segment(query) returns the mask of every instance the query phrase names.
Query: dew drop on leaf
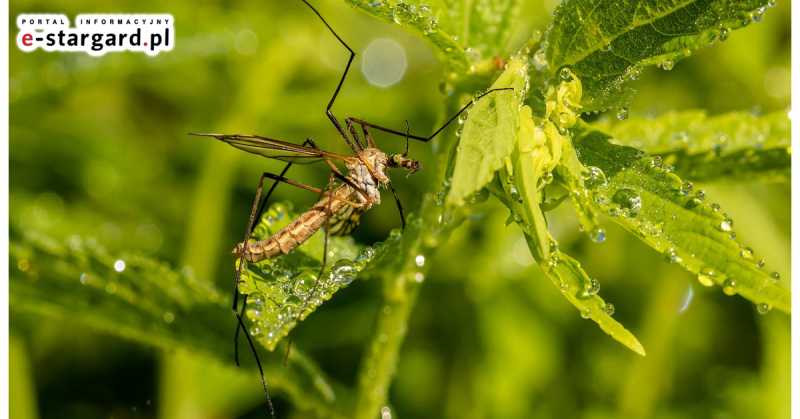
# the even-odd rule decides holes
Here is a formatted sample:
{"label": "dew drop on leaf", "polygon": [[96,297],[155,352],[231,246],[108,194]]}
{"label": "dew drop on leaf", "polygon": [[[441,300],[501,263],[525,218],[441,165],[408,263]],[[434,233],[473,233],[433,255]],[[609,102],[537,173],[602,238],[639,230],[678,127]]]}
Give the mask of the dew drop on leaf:
{"label": "dew drop on leaf", "polygon": [[611,200],[612,204],[616,205],[621,209],[625,211],[629,216],[634,217],[639,214],[641,207],[641,197],[635,190],[628,188],[619,189],[612,197]]}
{"label": "dew drop on leaf", "polygon": [[681,263],[682,259],[678,254],[677,250],[673,248],[667,248],[669,249],[665,250],[663,254],[666,261],[670,263]]}
{"label": "dew drop on leaf", "polygon": [[719,224],[718,228],[723,231],[727,232],[732,230],[733,224],[733,220],[729,218],[726,218]]}
{"label": "dew drop on leaf", "polygon": [[611,316],[615,313],[615,309],[614,305],[610,303],[606,303],[603,307],[603,310],[607,315]]}
{"label": "dew drop on leaf", "polygon": [[587,319],[591,318],[591,309],[587,308],[585,308],[580,311],[582,319]]}
{"label": "dew drop on leaf", "polygon": [[689,181],[684,181],[680,189],[680,192],[684,195],[690,194],[693,189],[693,183]]}
{"label": "dew drop on leaf", "polygon": [[713,268],[709,267],[703,267],[698,273],[697,278],[700,283],[704,286],[709,287],[713,286],[715,283],[716,273]]}
{"label": "dew drop on leaf", "polygon": [[741,257],[745,259],[750,260],[754,258],[754,252],[751,248],[747,247],[746,247],[741,250]]}
{"label": "dew drop on leaf", "polygon": [[393,13],[393,18],[396,23],[400,25],[404,25],[410,23],[416,18],[414,6],[401,2],[395,6]]}
{"label": "dew drop on leaf", "polygon": [[762,259],[763,260],[759,260],[758,264],[757,262],[757,267],[760,269],[764,267],[766,262]]}
{"label": "dew drop on leaf", "polygon": [[439,28],[438,19],[433,19],[429,21],[429,22],[426,29],[428,34],[432,34],[437,33]]}
{"label": "dew drop on leaf", "polygon": [[770,272],[770,277],[776,281],[780,279],[780,274],[778,272],[774,271],[771,274]]}
{"label": "dew drop on leaf", "polygon": [[763,303],[759,303],[761,304],[757,304],[757,310],[759,314],[766,314],[771,310],[771,306],[769,304]]}
{"label": "dew drop on leaf", "polygon": [[606,184],[607,180],[605,175],[603,171],[597,167],[589,166],[582,174],[582,179],[583,177],[585,187],[589,189],[595,189]]}
{"label": "dew drop on leaf", "polygon": [[332,277],[335,283],[340,286],[345,286],[354,280],[356,273],[356,269],[355,265],[351,260],[345,259],[341,259],[334,263],[331,268]]}
{"label": "dew drop on leaf", "polygon": [[586,290],[586,294],[589,295],[595,295],[599,293],[600,289],[600,284],[598,280],[596,279],[591,279],[589,285]]}
{"label": "dew drop on leaf", "polygon": [[736,289],[738,285],[736,281],[732,279],[727,279],[723,284],[722,289],[725,294],[729,296],[733,296],[737,293]]}
{"label": "dew drop on leaf", "polygon": [[627,119],[629,115],[629,111],[627,107],[621,106],[622,107],[618,107],[616,115],[617,115],[618,119],[622,120],[626,120]]}

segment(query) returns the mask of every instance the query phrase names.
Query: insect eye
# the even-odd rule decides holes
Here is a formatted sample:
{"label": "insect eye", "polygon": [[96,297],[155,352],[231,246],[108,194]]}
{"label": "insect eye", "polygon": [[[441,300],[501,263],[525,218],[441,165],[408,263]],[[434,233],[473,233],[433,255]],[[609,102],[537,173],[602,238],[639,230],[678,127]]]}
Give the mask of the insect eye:
{"label": "insect eye", "polygon": [[395,154],[391,156],[391,158],[392,162],[396,165],[400,163],[401,159],[401,158],[399,155]]}

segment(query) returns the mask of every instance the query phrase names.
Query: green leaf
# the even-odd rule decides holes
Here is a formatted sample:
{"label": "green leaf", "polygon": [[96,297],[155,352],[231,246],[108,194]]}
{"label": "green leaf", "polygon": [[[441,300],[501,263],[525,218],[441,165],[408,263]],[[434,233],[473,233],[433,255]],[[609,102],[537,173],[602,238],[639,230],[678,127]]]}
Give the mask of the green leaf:
{"label": "green leaf", "polygon": [[508,67],[490,88],[494,89],[511,87],[515,91],[500,91],[491,93],[476,101],[465,122],[458,147],[457,159],[454,168],[452,185],[446,198],[448,204],[461,205],[465,198],[478,191],[486,185],[511,154],[514,146],[519,128],[519,109],[521,93],[525,91],[527,82],[527,60],[522,55],[511,60]]}
{"label": "green leaf", "polygon": [[[529,248],[535,260],[565,296],[581,313],[584,318],[591,318],[607,333],[620,342],[641,355],[645,354],[643,347],[634,336],[620,324],[610,317],[613,312],[613,306],[607,305],[597,293],[596,281],[591,280],[576,261],[558,250],[556,241],[550,236],[545,218],[540,205],[546,177],[552,178],[551,170],[561,161],[562,147],[566,139],[559,134],[552,123],[532,117],[531,107],[525,106],[520,110],[520,129],[511,162],[514,177],[512,182],[503,182],[497,179],[489,185],[489,189],[508,207],[513,211],[510,220],[514,220],[523,230]],[[497,173],[500,180],[509,173],[504,168]],[[574,154],[574,150],[569,147],[568,151]]]}
{"label": "green leaf", "polygon": [[632,118],[624,122],[616,122],[593,125],[609,133],[619,143],[641,149],[651,155],[661,155],[663,164],[673,166],[677,175],[694,181],[713,182],[737,182],[789,181],[791,173],[791,121],[785,111],[778,111],[760,118],[748,112],[735,112],[709,117],[704,110],[669,112],[654,120],[643,118]]}
{"label": "green leaf", "polygon": [[740,28],[762,18],[767,0],[665,0],[633,1],[573,0],[561,3],[556,9],[552,27],[546,34],[546,58],[553,73],[566,66],[582,80],[585,94],[582,103],[585,112],[603,110],[619,104],[625,107],[633,92],[623,86],[626,81],[637,78],[644,66],[658,64],[669,70],[677,62],[702,47],[712,43],[718,38],[725,39],[731,30]]}
{"label": "green leaf", "polygon": [[[554,250],[552,258],[554,264],[543,269],[557,287],[561,289],[564,295],[580,312],[583,318],[590,318],[598,324],[602,330],[613,338],[638,354],[643,356],[647,355],[644,348],[632,333],[611,317],[615,309],[612,304],[607,304],[597,293],[593,293],[593,281],[581,267],[579,262],[558,250]],[[535,244],[526,233],[526,240],[532,253],[535,249]]]}
{"label": "green leaf", "polygon": [[774,307],[785,312],[790,312],[790,293],[778,285],[769,272],[762,271],[753,257],[753,251],[737,243],[733,229],[733,220],[718,211],[719,207],[704,203],[705,192],[694,191],[691,183],[682,181],[679,177],[662,167],[657,159],[651,158],[631,147],[615,145],[610,142],[611,137],[602,132],[577,128],[574,142],[582,163],[602,170],[607,181],[594,189],[596,208],[665,256],[668,262],[677,263],[697,276],[701,284],[709,286],[716,284],[722,287],[725,293],[731,295],[736,293],[757,304],[762,311]]}
{"label": "green leaf", "polygon": [[[206,355],[232,366],[232,339],[236,321],[231,312],[231,301],[212,285],[197,278],[190,269],[175,271],[165,263],[135,254],[111,256],[100,246],[74,238],[66,245],[40,234],[31,233],[21,242],[12,242],[10,246],[11,262],[20,269],[12,269],[9,286],[11,309],[76,320],[113,335],[166,349],[182,348],[198,355]],[[269,384],[286,391],[296,405],[321,412],[328,412],[327,416],[343,417],[347,407],[340,401],[349,399],[348,391],[341,384],[333,382],[298,349],[293,347],[288,368],[283,367],[283,352],[261,353],[261,362]],[[254,386],[259,386],[255,368],[244,370],[254,381]],[[240,351],[250,351],[244,346],[240,345]],[[124,266],[117,263],[124,260]]]}

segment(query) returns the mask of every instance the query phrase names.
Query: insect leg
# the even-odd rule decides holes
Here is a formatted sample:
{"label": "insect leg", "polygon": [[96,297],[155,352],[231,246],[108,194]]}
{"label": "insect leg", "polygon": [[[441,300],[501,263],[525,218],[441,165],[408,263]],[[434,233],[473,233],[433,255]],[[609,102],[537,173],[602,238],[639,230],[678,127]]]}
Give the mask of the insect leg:
{"label": "insect leg", "polygon": [[[233,303],[232,309],[237,318],[238,326],[242,328],[253,353],[261,376],[263,386],[270,410],[273,419],[275,419],[274,409],[268,393],[268,388],[260,361],[255,347],[238,310],[238,306],[239,284],[241,280],[242,269],[245,263],[244,256],[244,251],[239,260],[235,284]],[[255,199],[248,223],[248,225],[243,243],[247,243],[249,239],[251,230],[253,225],[256,211],[262,190],[264,180],[266,172],[260,179]],[[238,345],[235,340],[235,349],[238,349]]]}
{"label": "insect leg", "polygon": [[402,132],[383,127],[355,118],[347,118],[355,123],[395,135],[409,138],[424,142],[428,142],[442,131],[462,113],[470,107],[477,100],[491,93],[499,91],[514,90],[513,88],[496,88],[483,93],[476,99],[466,105],[453,116],[441,127],[428,137],[424,137],[413,135],[408,135]]}
{"label": "insect leg", "polygon": [[[357,133],[350,119],[349,118],[345,118],[345,122],[352,136],[356,141],[356,142],[361,150],[365,149],[364,148],[363,144],[361,143],[360,138]],[[370,145],[370,139],[371,139],[365,131],[365,136],[367,136],[367,145],[371,147],[375,145]]]}
{"label": "insect leg", "polygon": [[353,60],[355,56],[355,52],[344,42],[315,8],[309,4],[307,0],[302,0],[320,19],[341,44],[349,51],[350,55],[344,72],[330,101],[326,109],[326,113],[328,117],[354,152],[358,154],[359,150],[349,137],[337,119],[333,114],[331,110],[346,77]]}
{"label": "insect leg", "polygon": [[[271,195],[276,188],[279,182],[276,180],[272,185],[265,197],[263,201],[255,218],[255,220],[260,220],[267,203]],[[313,146],[313,148],[318,148],[311,138],[309,138],[304,141],[302,145],[305,146],[309,144]],[[294,163],[288,163],[282,171],[281,170],[280,176],[284,176],[292,165]]]}
{"label": "insect leg", "polygon": [[[316,280],[301,310],[299,311],[298,316],[295,320],[295,324],[290,334],[284,361],[284,366],[288,366],[288,359],[290,352],[292,343],[296,330],[299,317],[307,308],[309,303],[313,297],[319,284],[322,280],[322,276],[327,263],[327,253],[330,225],[330,219],[332,215],[331,208],[332,200],[329,199],[327,209],[327,216],[324,228],[324,239],[322,265]],[[329,191],[333,190],[334,183],[337,173],[332,170],[329,180]]]}

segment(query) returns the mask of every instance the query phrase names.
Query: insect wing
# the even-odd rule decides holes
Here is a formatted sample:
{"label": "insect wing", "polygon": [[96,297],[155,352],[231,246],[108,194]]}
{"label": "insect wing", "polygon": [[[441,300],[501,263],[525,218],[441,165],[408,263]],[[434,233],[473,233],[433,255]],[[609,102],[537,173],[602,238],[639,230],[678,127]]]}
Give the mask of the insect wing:
{"label": "insect wing", "polygon": [[356,227],[359,224],[361,215],[363,211],[360,209],[355,208],[351,206],[347,206],[333,215],[330,220],[330,227],[329,232],[331,235],[338,236],[347,235],[351,233]]}
{"label": "insect wing", "polygon": [[206,136],[213,137],[227,143],[236,148],[255,154],[292,163],[301,164],[306,164],[328,159],[333,160],[350,161],[353,157],[345,156],[295,144],[249,134],[235,134],[233,135],[190,133],[191,135]]}

